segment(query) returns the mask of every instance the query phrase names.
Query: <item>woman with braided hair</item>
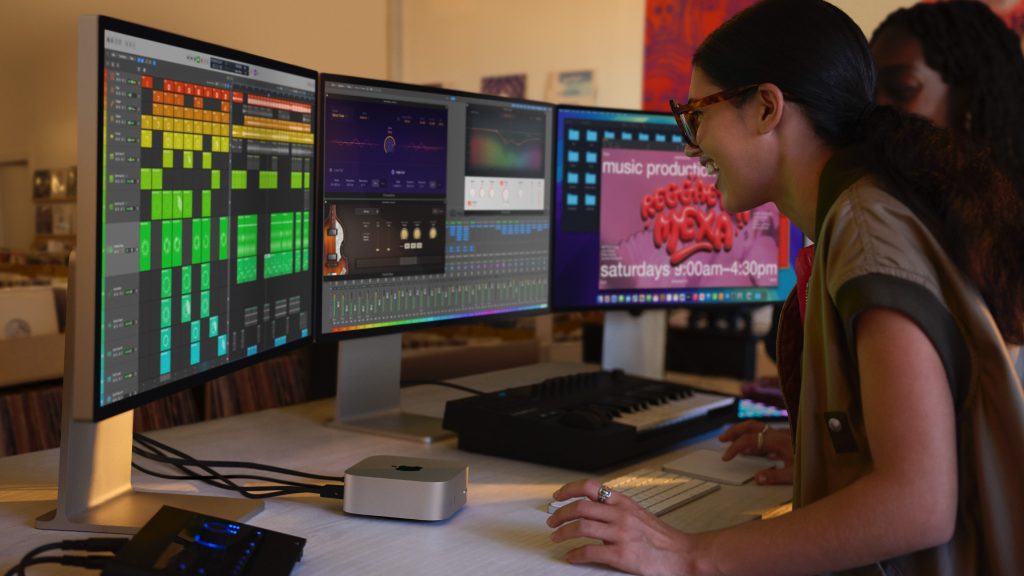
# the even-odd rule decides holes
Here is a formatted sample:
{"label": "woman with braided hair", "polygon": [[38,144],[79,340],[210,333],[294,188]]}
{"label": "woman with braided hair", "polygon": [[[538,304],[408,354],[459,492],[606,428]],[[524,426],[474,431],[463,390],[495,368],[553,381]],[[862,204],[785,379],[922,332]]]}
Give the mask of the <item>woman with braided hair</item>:
{"label": "woman with braided hair", "polygon": [[870,44],[878,75],[876,94],[878,103],[895,107],[927,118],[938,126],[950,129],[958,139],[966,137],[988,146],[995,160],[1014,182],[1020,195],[1024,196],[1024,107],[1020,104],[1024,93],[1024,60],[1019,37],[984,3],[973,1],[957,1],[918,5],[898,10],[889,15],[874,32]]}
{"label": "woman with braided hair", "polygon": [[[988,149],[997,163],[1014,184],[1018,194],[1024,199],[1024,107],[1020,104],[1024,91],[1024,58],[1019,37],[986,4],[976,1],[956,1],[918,5],[898,10],[889,15],[874,32],[870,44],[878,75],[876,94],[878,103],[928,118],[937,126],[950,129],[957,138],[969,138]],[[1017,373],[1024,379],[1024,353],[1015,348]]]}

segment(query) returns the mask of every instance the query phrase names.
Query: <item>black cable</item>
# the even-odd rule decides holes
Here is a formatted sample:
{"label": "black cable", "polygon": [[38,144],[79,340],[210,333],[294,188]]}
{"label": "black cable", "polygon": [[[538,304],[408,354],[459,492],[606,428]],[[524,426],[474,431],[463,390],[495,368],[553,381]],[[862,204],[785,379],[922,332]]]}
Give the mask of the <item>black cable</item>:
{"label": "black cable", "polygon": [[32,565],[44,563],[60,563],[66,565],[97,569],[103,568],[101,567],[114,556],[95,556],[91,555],[79,556],[57,556],[37,557],[38,555],[48,551],[60,549],[93,552],[107,552],[114,553],[120,550],[129,540],[128,538],[90,538],[79,540],[65,540],[40,546],[30,551],[24,555],[19,563],[7,571],[4,576],[24,575],[25,568]]}
{"label": "black cable", "polygon": [[[208,467],[204,469],[211,474],[205,476],[197,475],[184,465],[177,465],[176,467],[187,474],[186,479],[194,479],[202,481],[209,485],[222,489],[235,491],[248,498],[266,498],[300,492],[305,490],[292,487],[249,487],[239,485]],[[133,462],[132,467],[142,472],[156,477],[168,479],[180,479],[180,476],[173,476],[147,469]]]}
{"label": "black cable", "polygon": [[293,476],[324,480],[344,481],[344,477],[340,477],[310,473],[263,464],[246,462],[209,460],[199,460],[181,451],[141,434],[135,434],[135,439],[141,443],[146,444],[152,449],[158,448],[177,455],[186,460],[197,464],[201,463],[208,466],[212,466],[236,468],[248,468],[270,472],[274,472]]}
{"label": "black cable", "polygon": [[61,542],[56,542],[40,546],[34,549],[27,553],[23,556],[22,561],[26,560],[41,553],[51,550],[59,549],[63,549],[65,545],[63,541]]}
{"label": "black cable", "polygon": [[[132,467],[146,474],[163,479],[180,480],[196,480],[221,489],[234,490],[246,497],[254,499],[259,499],[294,494],[311,493],[327,498],[343,498],[343,486],[337,485],[310,485],[278,479],[243,475],[220,475],[206,476],[194,474],[176,475],[162,473],[147,469],[133,462]],[[274,481],[283,482],[290,485],[242,486],[235,488],[225,484],[222,479],[246,478],[267,481]]]}
{"label": "black cable", "polygon": [[218,473],[206,476],[198,475],[187,468],[194,463],[185,459],[171,458],[156,452],[147,452],[142,448],[132,447],[134,453],[156,462],[170,465],[188,473],[188,477],[183,477],[166,476],[167,479],[178,479],[201,480],[222,478],[227,479],[238,479],[277,482],[294,486],[313,488],[320,486],[312,484],[287,479],[250,474],[228,474]]}
{"label": "black cable", "polygon": [[446,381],[440,380],[413,380],[401,382],[402,386],[408,386],[433,385],[445,387],[463,391],[478,395],[486,394],[488,392],[481,391]]}
{"label": "black cable", "polygon": [[224,480],[215,475],[205,479],[199,476],[173,476],[153,471],[133,463],[132,467],[142,472],[155,477],[167,479],[179,479],[198,480],[215,487],[221,489],[234,491],[247,498],[254,499],[261,499],[294,494],[312,492],[308,489],[285,486],[240,486],[228,480]]}
{"label": "black cable", "polygon": [[[151,452],[146,452],[141,448],[133,447],[133,452],[152,460],[170,465],[185,473],[185,476],[174,476],[153,471],[133,463],[133,468],[153,476],[166,479],[175,479],[198,480],[217,488],[236,491],[245,497],[253,499],[260,499],[292,494],[311,493],[327,498],[343,498],[343,485],[314,485],[283,479],[251,475],[225,475],[211,468],[218,463],[198,460],[181,451],[137,433],[135,440]],[[335,477],[303,473],[270,466],[252,465],[255,469],[264,468],[292,475],[339,480],[343,480]],[[236,478],[278,482],[288,486],[242,486],[232,481]],[[251,467],[248,463],[231,462],[225,465],[229,467]],[[206,476],[197,474],[190,468],[198,468],[208,473]],[[168,452],[181,458],[171,458],[162,452]]]}
{"label": "black cable", "polygon": [[74,566],[94,570],[102,570],[110,560],[115,557],[111,555],[105,556],[96,556],[92,555],[82,556],[66,556],[48,556],[35,558],[24,561],[9,570],[5,576],[25,576],[25,569],[30,566],[47,563],[55,563],[68,566]]}
{"label": "black cable", "polygon": [[286,485],[286,487],[295,487],[309,489],[319,489],[322,485],[311,484],[284,479],[256,475],[238,474],[228,474],[206,475],[191,473],[179,475],[175,475],[164,473],[151,472],[133,463],[133,467],[143,472],[166,479],[173,480],[196,480],[201,481],[222,479],[241,480],[249,480],[265,482],[275,482]]}
{"label": "black cable", "polygon": [[310,473],[273,466],[256,463],[232,461],[206,460],[199,460],[167,445],[139,433],[135,433],[133,438],[141,443],[148,444],[151,449],[156,447],[175,454],[184,459],[209,466],[213,466],[233,468],[249,468],[269,472],[274,472],[292,476],[323,480],[344,482],[344,478],[333,476]]}
{"label": "black cable", "polygon": [[[219,473],[208,466],[195,460],[185,453],[139,434],[134,440],[144,444],[152,444],[158,447],[149,446],[149,448],[155,452],[160,452],[161,449],[191,461],[190,466],[198,468],[214,476],[219,476]],[[219,480],[224,484],[208,483],[215,486],[236,491],[247,497],[253,497],[241,486],[228,479]],[[176,467],[186,473],[193,473],[182,464],[175,464]]]}

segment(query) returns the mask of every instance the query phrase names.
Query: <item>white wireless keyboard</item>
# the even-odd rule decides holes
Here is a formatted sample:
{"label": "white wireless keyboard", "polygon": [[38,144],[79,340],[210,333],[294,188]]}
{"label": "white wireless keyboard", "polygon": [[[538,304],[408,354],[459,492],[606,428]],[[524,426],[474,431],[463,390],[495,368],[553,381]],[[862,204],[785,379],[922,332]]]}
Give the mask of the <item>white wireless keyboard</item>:
{"label": "white wireless keyboard", "polygon": [[[605,482],[604,485],[619,493],[627,495],[640,505],[656,515],[660,516],[719,489],[720,485],[716,483],[692,478],[671,472],[652,469],[639,469]],[[567,500],[550,502],[547,513],[553,513],[561,507],[582,498],[575,498]]]}

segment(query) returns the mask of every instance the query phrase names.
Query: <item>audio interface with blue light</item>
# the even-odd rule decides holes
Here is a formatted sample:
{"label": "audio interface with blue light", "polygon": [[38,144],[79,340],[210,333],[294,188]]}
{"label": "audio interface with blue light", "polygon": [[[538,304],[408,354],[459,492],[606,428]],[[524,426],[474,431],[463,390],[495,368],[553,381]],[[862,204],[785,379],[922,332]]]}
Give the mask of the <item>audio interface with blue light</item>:
{"label": "audio interface with blue light", "polygon": [[168,506],[163,506],[118,553],[103,570],[104,575],[119,576],[166,575],[220,575],[287,576],[301,558],[306,539]]}

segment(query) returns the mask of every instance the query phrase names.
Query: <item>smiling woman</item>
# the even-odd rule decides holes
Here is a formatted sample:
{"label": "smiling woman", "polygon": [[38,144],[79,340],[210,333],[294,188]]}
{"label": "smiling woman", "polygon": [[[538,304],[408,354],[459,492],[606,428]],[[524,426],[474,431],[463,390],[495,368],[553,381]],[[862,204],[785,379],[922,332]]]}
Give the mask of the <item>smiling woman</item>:
{"label": "smiling woman", "polygon": [[[569,562],[600,563],[642,574],[784,574],[847,571],[854,574],[1024,574],[1024,551],[1015,543],[1024,528],[1024,503],[1019,484],[1024,458],[1024,393],[1010,360],[1007,344],[1024,342],[1024,204],[984,151],[923,119],[874,102],[877,78],[866,39],[850,17],[822,0],[762,0],[713,32],[694,54],[688,105],[672,105],[688,143],[686,151],[717,173],[724,207],[737,212],[772,202],[815,242],[815,249],[784,308],[780,325],[779,368],[793,431],[794,512],[781,517],[706,534],[680,534],[620,493],[600,493],[601,482],[581,479],[556,491],[555,500],[585,497],[556,511],[548,520],[556,543],[582,536],[598,540],[568,552]],[[784,449],[786,437],[749,424],[745,448],[753,452]]]}

